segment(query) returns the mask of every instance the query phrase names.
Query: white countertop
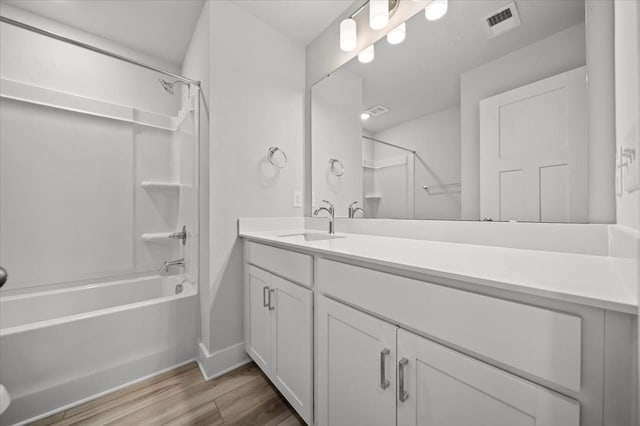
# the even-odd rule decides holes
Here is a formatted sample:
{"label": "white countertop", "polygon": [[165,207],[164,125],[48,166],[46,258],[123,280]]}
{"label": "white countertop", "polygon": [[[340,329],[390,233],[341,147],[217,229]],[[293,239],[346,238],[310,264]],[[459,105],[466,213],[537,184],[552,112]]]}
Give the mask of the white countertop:
{"label": "white countertop", "polygon": [[633,314],[638,314],[637,276],[638,268],[636,260],[601,256],[464,244],[356,234],[336,233],[347,238],[316,241],[294,241],[280,236],[306,232],[321,233],[300,229],[257,232],[243,231],[240,236],[256,242],[263,242],[291,249],[300,249],[352,259],[429,275],[462,281],[487,287],[497,288],[564,301]]}

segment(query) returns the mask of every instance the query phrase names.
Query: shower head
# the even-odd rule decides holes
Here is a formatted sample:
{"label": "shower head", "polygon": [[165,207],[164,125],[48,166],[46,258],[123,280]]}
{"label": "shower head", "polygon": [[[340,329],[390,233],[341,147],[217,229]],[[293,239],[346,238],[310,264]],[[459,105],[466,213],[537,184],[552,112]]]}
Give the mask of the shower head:
{"label": "shower head", "polygon": [[170,95],[174,95],[174,86],[176,82],[170,82],[165,80],[161,78],[158,79],[164,90],[170,94]]}

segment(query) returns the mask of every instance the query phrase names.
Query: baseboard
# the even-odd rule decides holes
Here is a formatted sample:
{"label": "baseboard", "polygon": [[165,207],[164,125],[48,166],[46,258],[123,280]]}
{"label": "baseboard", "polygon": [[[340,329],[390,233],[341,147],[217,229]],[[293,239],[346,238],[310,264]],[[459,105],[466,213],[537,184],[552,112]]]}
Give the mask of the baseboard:
{"label": "baseboard", "polygon": [[251,361],[245,350],[244,342],[239,343],[215,352],[211,354],[204,345],[201,340],[198,345],[198,355],[197,362],[200,368],[202,374],[205,380],[211,380],[225,373],[248,363]]}

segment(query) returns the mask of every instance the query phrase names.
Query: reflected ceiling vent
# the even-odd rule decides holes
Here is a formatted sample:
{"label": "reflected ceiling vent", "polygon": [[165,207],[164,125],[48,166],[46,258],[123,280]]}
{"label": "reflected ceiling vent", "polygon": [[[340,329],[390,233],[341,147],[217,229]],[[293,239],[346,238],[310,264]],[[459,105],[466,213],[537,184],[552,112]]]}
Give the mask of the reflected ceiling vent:
{"label": "reflected ceiling vent", "polygon": [[482,19],[482,23],[488,34],[489,38],[493,38],[520,26],[521,22],[516,5],[513,1],[512,3],[508,4]]}
{"label": "reflected ceiling vent", "polygon": [[376,105],[364,111],[367,113],[372,117],[376,117],[381,115],[389,111],[389,108],[386,107],[381,105]]}

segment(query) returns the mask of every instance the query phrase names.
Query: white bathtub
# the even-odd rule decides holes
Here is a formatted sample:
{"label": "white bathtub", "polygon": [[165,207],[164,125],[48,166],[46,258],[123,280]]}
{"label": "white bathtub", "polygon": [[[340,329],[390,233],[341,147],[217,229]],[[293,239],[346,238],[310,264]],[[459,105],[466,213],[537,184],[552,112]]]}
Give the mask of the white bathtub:
{"label": "white bathtub", "polygon": [[0,416],[0,425],[21,423],[52,413],[149,375],[194,359],[196,354],[197,324],[197,312],[196,285],[188,281],[184,282],[182,292],[176,295],[176,285],[183,281],[183,276],[153,276],[142,278],[11,296],[0,296],[0,381],[10,393],[12,402],[7,411]]}

